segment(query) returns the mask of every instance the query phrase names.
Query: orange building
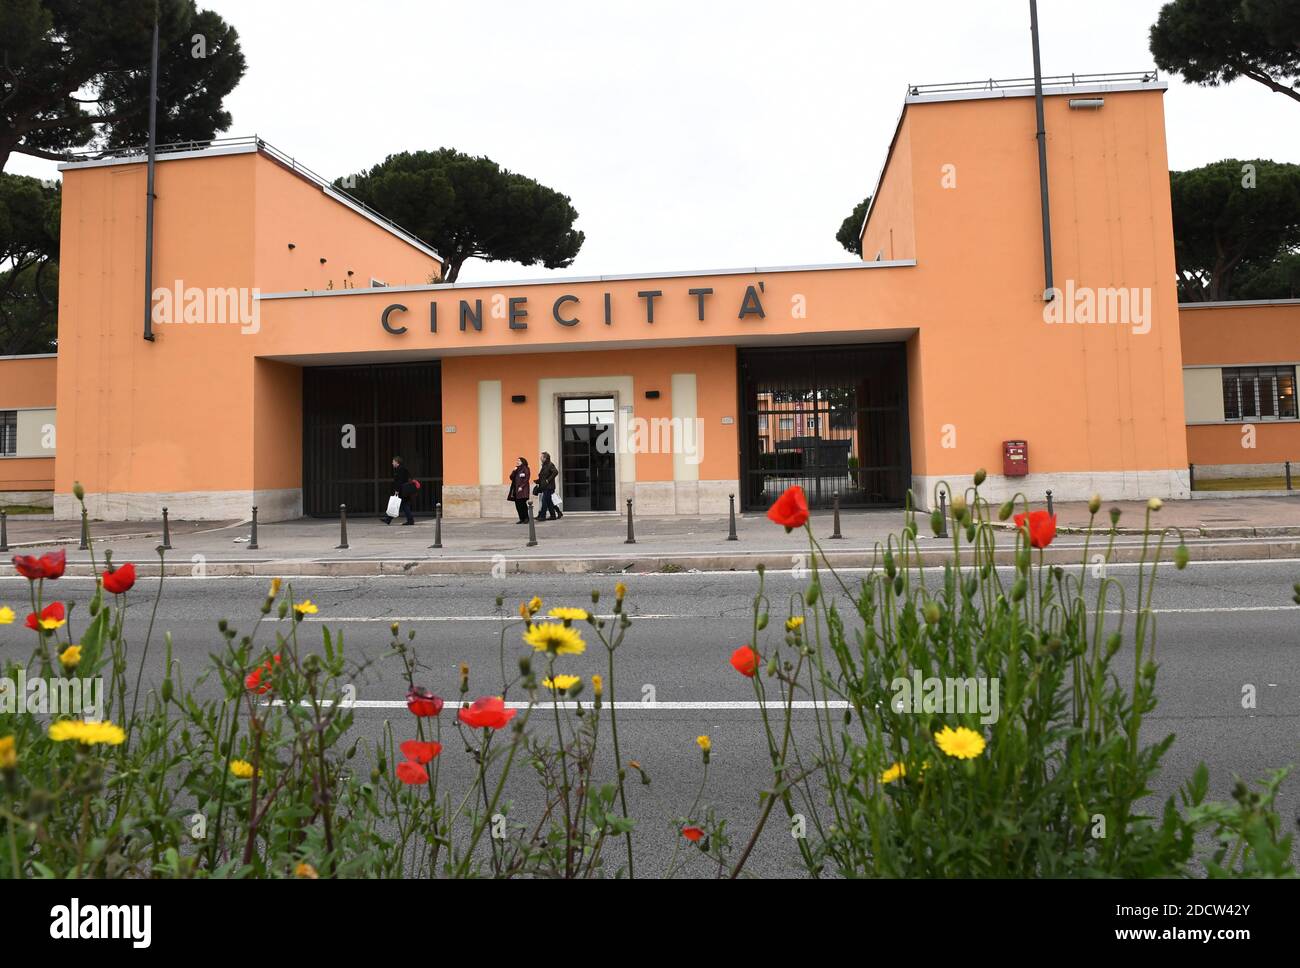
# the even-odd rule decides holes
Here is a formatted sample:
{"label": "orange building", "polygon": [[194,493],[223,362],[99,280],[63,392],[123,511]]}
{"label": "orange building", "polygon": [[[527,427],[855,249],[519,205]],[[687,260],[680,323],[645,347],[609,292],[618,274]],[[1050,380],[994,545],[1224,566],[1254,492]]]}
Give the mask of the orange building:
{"label": "orange building", "polygon": [[[59,437],[52,478],[56,514],[74,514],[70,488],[80,480],[96,517],[156,518],[165,504],[176,518],[245,518],[254,504],[263,520],[380,509],[390,490],[389,458],[400,453],[423,484],[416,509],[441,501],[448,516],[506,515],[505,480],[517,456],[555,455],[564,510],[619,510],[631,498],[641,514],[723,513],[733,493],[742,509],[761,509],[791,483],[802,483],[813,502],[865,506],[901,505],[909,488],[928,507],[941,480],[961,488],[976,467],[988,468],[990,497],[1052,488],[1057,499],[1188,495],[1189,446],[1164,131],[1163,82],[1138,75],[1048,84],[1044,96],[1053,285],[1047,289],[1033,89],[1017,86],[911,88],[862,229],[863,262],[442,285],[438,254],[258,140],[159,154],[150,340],[144,339],[144,166],[138,154],[64,165],[58,371],[11,383],[0,360],[0,408],[57,407]],[[1028,476],[1003,476],[1003,441],[1028,443]],[[23,463],[0,467],[0,491],[40,476]],[[1278,341],[1295,328],[1294,307],[1279,308]],[[1206,333],[1205,365],[1231,363]]]}

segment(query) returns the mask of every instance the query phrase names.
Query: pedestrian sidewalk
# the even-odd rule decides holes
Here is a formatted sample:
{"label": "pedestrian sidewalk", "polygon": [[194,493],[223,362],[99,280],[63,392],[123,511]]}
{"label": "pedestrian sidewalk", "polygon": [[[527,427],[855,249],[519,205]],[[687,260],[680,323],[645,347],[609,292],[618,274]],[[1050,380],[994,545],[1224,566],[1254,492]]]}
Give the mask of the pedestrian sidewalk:
{"label": "pedestrian sidewalk", "polygon": [[[529,527],[507,519],[443,519],[440,548],[435,548],[435,522],[425,517],[414,527],[386,526],[373,517],[348,521],[346,548],[341,548],[340,521],[314,518],[258,526],[256,548],[252,548],[249,522],[169,522],[170,548],[163,559],[169,575],[409,575],[518,572],[547,573],[751,570],[760,564],[773,569],[797,567],[808,556],[808,538],[801,528],[789,534],[757,512],[736,517],[736,540],[729,540],[728,517],[636,518],[631,543],[624,514],[567,514],[562,520],[535,523],[536,544],[529,544]],[[1152,516],[1152,529],[1180,528],[1196,558],[1300,558],[1300,500],[1285,498],[1170,501]],[[91,549],[79,550],[80,524],[26,515],[9,519],[8,534],[11,553],[67,548],[70,574],[89,574],[92,550],[98,562],[110,551],[115,562],[133,561],[144,575],[158,572],[162,522],[91,522]],[[842,511],[838,539],[832,512],[817,512],[812,515],[813,534],[834,565],[868,567],[878,548],[891,540],[897,546],[904,519],[902,510]],[[1109,507],[1121,509],[1114,560],[1138,560],[1144,544],[1145,502],[1105,504],[1094,521],[1097,532],[1110,530]],[[1059,531],[1046,560],[1063,563],[1079,561],[1090,516],[1085,503],[1056,504]],[[937,564],[951,554],[951,540],[934,538],[928,513],[917,513],[918,542],[926,564]],[[1007,531],[997,544],[1009,556],[1014,546],[1011,522],[995,522]],[[14,574],[6,555],[0,575]],[[1179,537],[1167,538],[1167,556]],[[1090,554],[1099,550],[1095,533]]]}

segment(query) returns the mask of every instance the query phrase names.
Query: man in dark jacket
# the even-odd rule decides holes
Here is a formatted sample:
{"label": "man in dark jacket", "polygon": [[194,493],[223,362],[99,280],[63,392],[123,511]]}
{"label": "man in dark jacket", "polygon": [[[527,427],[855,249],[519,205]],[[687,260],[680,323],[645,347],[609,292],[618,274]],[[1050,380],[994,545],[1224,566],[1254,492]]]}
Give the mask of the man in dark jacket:
{"label": "man in dark jacket", "polygon": [[553,501],[558,473],[558,467],[553,463],[549,452],[541,452],[541,464],[538,476],[535,482],[541,499],[538,521],[554,520],[563,516],[562,512],[557,508]]}
{"label": "man in dark jacket", "polygon": [[[405,519],[402,526],[411,526],[415,524],[412,503],[417,488],[408,469],[400,456],[395,456],[392,460],[393,474],[393,494],[401,498],[401,506],[400,513],[404,515]],[[392,518],[385,513],[381,518],[386,525],[391,525]]]}

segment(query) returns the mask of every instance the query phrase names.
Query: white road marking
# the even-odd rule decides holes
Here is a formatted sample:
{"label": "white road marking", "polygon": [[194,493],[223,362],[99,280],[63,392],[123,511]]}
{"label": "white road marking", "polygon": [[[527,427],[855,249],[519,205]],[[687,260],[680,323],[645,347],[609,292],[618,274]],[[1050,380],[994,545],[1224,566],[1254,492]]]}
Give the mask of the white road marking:
{"label": "white road marking", "polygon": [[[307,618],[304,622],[325,624],[342,623],[375,623],[390,624],[394,622],[405,623],[449,622],[494,622],[504,620],[510,622],[518,621],[517,616],[512,614],[502,615],[471,615],[370,617],[362,616],[319,616]],[[640,620],[685,619],[697,618],[700,616],[671,614],[629,614],[629,618]],[[535,621],[559,621],[548,616],[537,615]],[[611,614],[595,616],[603,620],[612,620],[617,617]],[[580,627],[586,623],[575,623]]]}
{"label": "white road marking", "polygon": [[[774,700],[763,703],[753,700],[741,701],[679,701],[657,702],[622,701],[602,704],[603,709],[651,711],[700,711],[757,710],[764,706],[769,709],[780,710],[786,706],[784,702]],[[851,707],[847,701],[828,700],[824,701],[796,700],[791,704],[794,710],[807,710],[817,708],[829,710],[843,710]],[[406,700],[355,700],[341,705],[351,708],[407,708]],[[580,702],[566,701],[558,703],[559,709],[573,709],[580,705],[589,710],[594,704],[589,701]],[[512,709],[527,709],[530,704],[526,701],[506,701],[505,706]],[[549,702],[539,702],[531,705],[537,710],[552,710],[557,704]],[[273,700],[271,705],[283,705],[285,700]],[[449,700],[447,709],[454,708]],[[332,704],[326,700],[322,705]],[[305,700],[301,705],[310,705]]]}

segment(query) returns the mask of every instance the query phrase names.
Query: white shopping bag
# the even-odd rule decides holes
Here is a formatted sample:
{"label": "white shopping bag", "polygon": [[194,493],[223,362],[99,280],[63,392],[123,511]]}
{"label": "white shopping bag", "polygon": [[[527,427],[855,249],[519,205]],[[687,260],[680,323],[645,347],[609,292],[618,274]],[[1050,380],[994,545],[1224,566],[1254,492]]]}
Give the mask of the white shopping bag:
{"label": "white shopping bag", "polygon": [[401,509],[401,497],[394,495],[390,497],[387,505],[386,516],[392,518],[399,516]]}

